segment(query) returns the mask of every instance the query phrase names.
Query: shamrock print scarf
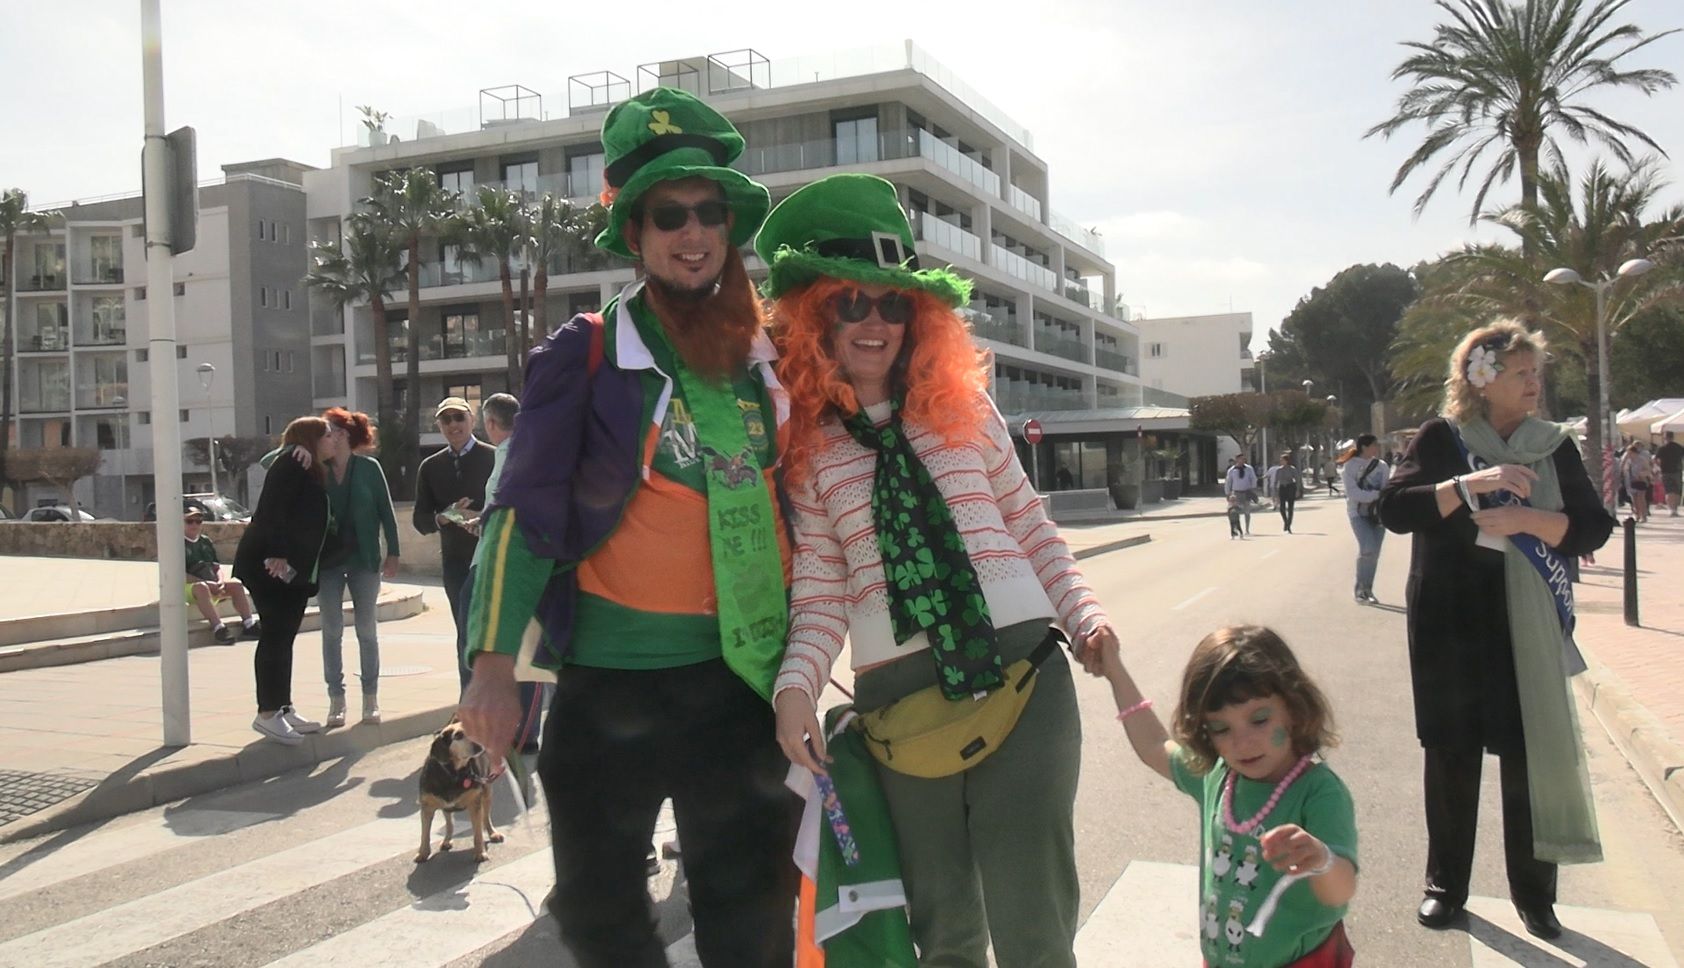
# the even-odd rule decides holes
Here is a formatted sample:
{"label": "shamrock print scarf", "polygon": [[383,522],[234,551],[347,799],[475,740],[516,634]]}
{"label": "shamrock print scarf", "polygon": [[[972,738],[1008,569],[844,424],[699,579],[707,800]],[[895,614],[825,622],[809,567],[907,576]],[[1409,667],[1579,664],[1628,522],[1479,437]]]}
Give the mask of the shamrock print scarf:
{"label": "shamrock print scarf", "polygon": [[872,516],[885,571],[895,643],[902,644],[922,630],[927,633],[940,687],[947,700],[959,700],[997,687],[1004,682],[1003,666],[985,598],[951,511],[928,471],[908,441],[900,419],[901,399],[892,399],[890,420],[879,428],[862,408],[843,423],[854,440],[877,454],[872,497]]}

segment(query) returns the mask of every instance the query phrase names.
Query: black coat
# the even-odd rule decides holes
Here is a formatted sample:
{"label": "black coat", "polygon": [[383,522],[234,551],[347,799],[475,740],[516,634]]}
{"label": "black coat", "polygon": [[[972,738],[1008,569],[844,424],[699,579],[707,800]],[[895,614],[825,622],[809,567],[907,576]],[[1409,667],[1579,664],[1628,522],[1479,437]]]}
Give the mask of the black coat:
{"label": "black coat", "polygon": [[313,595],[317,586],[314,580],[317,562],[324,553],[335,550],[338,538],[330,532],[330,506],[326,491],[315,477],[289,456],[283,456],[274,462],[266,475],[257,505],[237,547],[232,573],[248,586],[278,584],[278,580],[268,575],[263,563],[267,558],[285,558],[297,573],[289,585],[293,589]]}
{"label": "black coat", "polygon": [[460,526],[440,528],[434,517],[465,497],[470,501],[469,508],[476,512],[484,510],[487,483],[495,462],[496,449],[485,441],[476,439],[473,447],[462,457],[455,456],[447,446],[424,459],[420,464],[411,523],[420,535],[440,533],[442,558],[465,567],[473,560],[478,538]]}
{"label": "black coat", "polygon": [[[1424,424],[1378,499],[1381,520],[1392,532],[1413,534],[1412,560],[1407,587],[1407,623],[1418,738],[1425,747],[1474,749],[1481,746],[1493,753],[1523,752],[1524,742],[1507,616],[1504,555],[1475,545],[1478,529],[1465,505],[1446,518],[1439,515],[1434,485],[1469,470],[1447,421],[1437,417]],[[1565,536],[1555,550],[1570,558],[1596,551],[1607,541],[1615,521],[1607,514],[1572,441],[1568,439],[1552,455],[1569,523]]]}

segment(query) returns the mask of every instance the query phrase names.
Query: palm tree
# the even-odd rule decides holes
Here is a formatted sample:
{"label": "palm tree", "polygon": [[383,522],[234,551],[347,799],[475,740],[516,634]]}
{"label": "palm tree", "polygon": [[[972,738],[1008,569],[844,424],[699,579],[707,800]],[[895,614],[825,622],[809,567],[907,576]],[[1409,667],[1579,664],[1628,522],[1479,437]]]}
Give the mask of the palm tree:
{"label": "palm tree", "polygon": [[516,329],[512,265],[517,259],[529,257],[534,247],[532,216],[519,193],[487,185],[479,187],[475,205],[463,214],[459,222],[457,235],[462,245],[462,258],[477,265],[488,259],[496,260],[502,294],[509,391],[519,394],[525,347]]}
{"label": "palm tree", "polygon": [[457,193],[443,188],[433,170],[423,167],[391,172],[377,176],[373,194],[361,201],[366,217],[392,235],[407,255],[407,277],[406,404],[403,414],[403,435],[409,447],[409,462],[405,468],[404,481],[414,481],[419,460],[420,411],[420,381],[419,300],[422,238],[436,236],[445,231],[456,216]]}
{"label": "palm tree", "polygon": [[3,247],[0,251],[0,490],[5,486],[6,452],[10,442],[13,414],[12,410],[15,346],[12,307],[13,282],[16,270],[14,255],[16,236],[22,233],[47,231],[51,223],[49,215],[29,211],[27,194],[21,189],[12,188],[0,193],[0,236],[4,237]]}
{"label": "palm tree", "polygon": [[377,414],[380,428],[389,431],[381,435],[381,457],[388,479],[400,481],[400,490],[406,493],[414,478],[406,476],[406,459],[416,448],[406,445],[402,434],[389,432],[397,427],[394,411],[393,369],[386,304],[388,294],[402,284],[405,274],[400,259],[402,250],[396,238],[363,212],[348,218],[343,241],[315,243],[311,246],[311,267],[305,278],[306,285],[327,297],[338,310],[367,301],[372,318],[376,368]]}
{"label": "palm tree", "polygon": [[[1575,186],[1562,165],[1538,179],[1539,203],[1534,209],[1518,204],[1484,218],[1511,231],[1523,245],[1521,250],[1495,245],[1475,246],[1447,258],[1447,262],[1464,280],[1449,299],[1474,312],[1479,319],[1530,312],[1557,346],[1565,346],[1583,362],[1588,402],[1587,452],[1598,456],[1594,466],[1600,469],[1605,418],[1601,412],[1597,346],[1598,330],[1595,294],[1583,287],[1547,284],[1543,276],[1554,267],[1570,267],[1587,280],[1613,279],[1604,308],[1610,338],[1635,317],[1660,306],[1684,304],[1684,206],[1675,206],[1652,218],[1644,217],[1663,187],[1650,161],[1618,175],[1597,161]],[[1616,271],[1626,260],[1642,257],[1655,262],[1659,269],[1637,277],[1620,278]]]}
{"label": "palm tree", "polygon": [[1584,95],[1598,88],[1634,88],[1648,95],[1676,84],[1675,74],[1663,69],[1620,70],[1618,61],[1676,30],[1647,34],[1634,24],[1609,25],[1626,0],[1573,0],[1435,0],[1450,21],[1436,26],[1433,41],[1405,41],[1414,52],[1392,71],[1393,80],[1409,80],[1415,85],[1399,99],[1395,116],[1369,129],[1363,137],[1389,136],[1418,121],[1427,126],[1427,136],[1397,170],[1389,190],[1392,194],[1417,170],[1454,148],[1413,204],[1418,217],[1443,180],[1459,169],[1457,188],[1465,187],[1482,157],[1494,149],[1496,156],[1484,173],[1470,211],[1470,225],[1479,219],[1492,186],[1519,176],[1522,206],[1536,206],[1541,156],[1555,167],[1562,159],[1556,131],[1583,145],[1593,138],[1629,167],[1635,160],[1625,141],[1633,138],[1659,153],[1661,149],[1647,134],[1584,104]]}
{"label": "palm tree", "polygon": [[581,231],[578,213],[566,199],[546,192],[532,209],[532,260],[534,267],[533,289],[535,314],[533,338],[540,339],[549,334],[546,302],[550,264],[577,245]]}

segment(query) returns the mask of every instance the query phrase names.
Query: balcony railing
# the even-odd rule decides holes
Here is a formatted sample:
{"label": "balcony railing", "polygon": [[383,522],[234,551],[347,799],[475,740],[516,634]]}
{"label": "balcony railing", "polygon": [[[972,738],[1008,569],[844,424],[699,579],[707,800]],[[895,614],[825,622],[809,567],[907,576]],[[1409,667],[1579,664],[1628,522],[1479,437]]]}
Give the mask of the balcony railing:
{"label": "balcony railing", "polygon": [[1151,387],[1142,387],[1142,403],[1146,406],[1151,406],[1186,409],[1190,404],[1186,396]]}
{"label": "balcony railing", "polygon": [[995,243],[990,250],[990,260],[991,264],[1012,276],[1053,292],[1058,292],[1058,276],[1053,271],[1007,249]]}
{"label": "balcony railing", "polygon": [[1089,362],[1087,348],[1080,338],[1066,335],[1055,329],[1043,327],[1036,330],[1034,349],[1075,362],[1084,363]]}
{"label": "balcony railing", "polygon": [[[508,348],[501,328],[466,334],[461,337],[452,337],[447,344],[444,334],[424,334],[420,341],[420,361],[446,359],[464,359],[505,356]],[[396,364],[407,362],[407,342],[403,335],[389,337],[392,363]],[[373,359],[370,353],[366,359],[359,356],[359,363],[373,363]]]}
{"label": "balcony railing", "polygon": [[1007,200],[1012,207],[1026,215],[1035,222],[1040,222],[1042,209],[1040,201],[1016,185],[1006,185],[1007,193]]}
{"label": "balcony railing", "polygon": [[1088,409],[1088,404],[1082,391],[1053,387],[1036,382],[1006,378],[996,379],[995,388],[996,404],[1003,413],[1017,413],[1037,411],[1062,411]]}
{"label": "balcony railing", "polygon": [[981,255],[981,241],[980,237],[928,212],[920,212],[916,225],[919,238],[940,246],[958,254],[980,261]]}
{"label": "balcony railing", "polygon": [[1096,347],[1094,351],[1095,365],[1104,368],[1119,372],[1138,375],[1138,367],[1136,362],[1127,355],[1113,350]]}
{"label": "balcony railing", "polygon": [[464,209],[477,206],[479,190],[483,188],[518,192],[525,202],[532,203],[547,194],[585,205],[595,202],[602,186],[598,184],[589,184],[587,179],[574,173],[556,173],[538,176],[535,180],[514,182],[498,181],[480,183],[471,191],[458,196],[458,207]]}
{"label": "balcony railing", "polygon": [[974,185],[995,198],[1001,198],[1001,182],[998,175],[979,162],[962,153],[958,148],[940,140],[926,131],[917,130],[917,143],[920,155]]}
{"label": "balcony railing", "polygon": [[1103,296],[1095,293],[1084,284],[1073,280],[1065,279],[1062,288],[1062,293],[1067,299],[1089,307],[1097,312],[1101,310],[1103,303]]}
{"label": "balcony railing", "polygon": [[[465,260],[448,265],[438,262],[427,262],[420,265],[419,284],[422,289],[494,281],[499,279],[496,263],[490,259],[478,264]],[[408,283],[402,282],[400,289]]]}
{"label": "balcony railing", "polygon": [[1058,233],[1098,255],[1105,256],[1104,242],[1101,236],[1089,229],[1083,227],[1074,220],[1054,210],[1049,214],[1049,225]]}
{"label": "balcony railing", "polygon": [[66,285],[66,277],[61,265],[57,270],[45,273],[39,272],[19,273],[17,292],[38,292],[63,290]]}
{"label": "balcony railing", "polygon": [[125,280],[123,267],[119,265],[98,264],[94,265],[80,265],[76,267],[75,280],[76,285],[91,285],[122,284]]}
{"label": "balcony railing", "polygon": [[62,323],[54,326],[39,326],[32,330],[20,325],[17,340],[17,351],[21,353],[42,352],[64,352],[70,348],[69,326]]}
{"label": "balcony railing", "polygon": [[76,392],[77,409],[95,409],[123,407],[127,405],[129,388],[126,381],[78,385]]}
{"label": "balcony railing", "polygon": [[1021,347],[1026,347],[1026,340],[1021,328],[1014,317],[997,317],[985,311],[973,308],[961,309],[961,313],[969,321],[974,336]]}

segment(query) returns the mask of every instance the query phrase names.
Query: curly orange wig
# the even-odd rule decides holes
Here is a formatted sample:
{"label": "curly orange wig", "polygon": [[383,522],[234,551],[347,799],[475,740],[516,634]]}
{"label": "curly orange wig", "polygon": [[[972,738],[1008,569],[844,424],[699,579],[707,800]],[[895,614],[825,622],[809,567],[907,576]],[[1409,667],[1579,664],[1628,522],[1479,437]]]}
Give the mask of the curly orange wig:
{"label": "curly orange wig", "polygon": [[[784,464],[791,483],[802,480],[823,442],[822,424],[829,418],[841,419],[861,409],[858,400],[833,351],[831,299],[839,293],[859,287],[858,283],[823,277],[806,286],[786,293],[773,303],[772,336],[779,352],[777,375],[789,394],[790,408]],[[919,289],[904,290],[916,307],[891,377],[895,392],[905,392],[902,418],[937,434],[952,445],[975,437],[980,431],[986,410],[978,405],[986,387],[990,356],[974,346],[967,323],[941,299]]]}

